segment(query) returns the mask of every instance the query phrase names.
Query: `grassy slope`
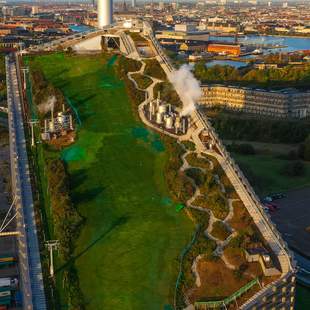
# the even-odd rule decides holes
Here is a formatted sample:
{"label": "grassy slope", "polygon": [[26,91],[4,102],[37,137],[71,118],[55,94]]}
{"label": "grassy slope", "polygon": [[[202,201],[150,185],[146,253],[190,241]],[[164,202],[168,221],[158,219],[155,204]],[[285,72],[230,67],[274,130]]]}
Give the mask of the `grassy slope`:
{"label": "grassy slope", "polygon": [[166,152],[157,150],[159,142],[157,137],[143,129],[142,124],[135,121],[123,84],[114,76],[112,68],[107,69],[103,57],[65,57],[61,55],[38,56],[35,61],[42,67],[47,78],[63,90],[78,110],[82,123],[78,132],[78,142],[61,154],[67,160],[72,182],[72,196],[80,211],[86,218],[86,224],[81,232],[76,251],[76,260],[82,289],[88,303],[87,309],[161,309],[171,298],[176,276],[176,259],[183,247],[191,237],[194,228],[185,215],[175,212],[174,207],[165,204],[167,192],[162,172],[167,156]]}
{"label": "grassy slope", "polygon": [[306,172],[304,176],[298,177],[291,177],[282,175],[281,171],[284,165],[290,162],[290,161],[275,158],[271,155],[246,155],[234,154],[233,156],[238,163],[250,170],[250,175],[254,175],[257,182],[256,186],[253,184],[257,191],[262,194],[266,194],[274,192],[285,191],[292,189],[310,185],[310,163],[305,162]]}

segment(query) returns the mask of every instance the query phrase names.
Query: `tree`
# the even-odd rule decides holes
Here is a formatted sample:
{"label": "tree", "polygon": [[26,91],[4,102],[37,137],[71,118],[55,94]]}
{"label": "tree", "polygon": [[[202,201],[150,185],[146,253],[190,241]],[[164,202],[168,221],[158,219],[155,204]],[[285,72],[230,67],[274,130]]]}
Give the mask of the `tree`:
{"label": "tree", "polygon": [[292,177],[301,176],[305,174],[305,166],[303,162],[299,161],[295,161],[293,162],[289,162],[288,164],[284,165],[282,172],[283,175],[291,176]]}
{"label": "tree", "polygon": [[304,160],[309,161],[310,161],[310,136],[309,134],[304,143],[304,149],[303,156]]}

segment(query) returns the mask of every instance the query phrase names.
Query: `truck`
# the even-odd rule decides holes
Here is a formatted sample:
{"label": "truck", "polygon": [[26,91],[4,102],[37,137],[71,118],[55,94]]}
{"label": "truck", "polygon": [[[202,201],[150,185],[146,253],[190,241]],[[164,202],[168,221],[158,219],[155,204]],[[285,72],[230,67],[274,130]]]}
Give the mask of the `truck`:
{"label": "truck", "polygon": [[10,287],[11,285],[11,279],[9,278],[0,278],[0,288],[3,287]]}
{"label": "truck", "polygon": [[1,292],[0,293],[0,298],[6,297],[10,297],[11,295],[11,291],[9,290]]}
{"label": "truck", "polygon": [[16,261],[15,257],[8,255],[6,256],[0,256],[0,267],[4,266],[8,266],[13,265],[17,262]]}

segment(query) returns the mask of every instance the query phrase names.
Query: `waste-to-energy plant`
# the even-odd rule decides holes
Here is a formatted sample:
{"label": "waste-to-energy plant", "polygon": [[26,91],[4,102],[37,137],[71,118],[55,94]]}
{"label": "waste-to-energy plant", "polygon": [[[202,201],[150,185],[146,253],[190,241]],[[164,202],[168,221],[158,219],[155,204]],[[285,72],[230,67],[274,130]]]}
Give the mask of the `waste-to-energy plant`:
{"label": "waste-to-energy plant", "polygon": [[157,99],[150,101],[148,104],[145,112],[147,117],[150,121],[158,126],[176,134],[185,134],[187,130],[188,124],[188,120],[186,116],[181,116],[179,112],[175,108],[175,107],[170,104],[168,104],[158,98]]}
{"label": "waste-to-energy plant", "polygon": [[111,24],[112,24],[113,20],[113,0],[98,0],[98,28],[102,29],[102,28]]}

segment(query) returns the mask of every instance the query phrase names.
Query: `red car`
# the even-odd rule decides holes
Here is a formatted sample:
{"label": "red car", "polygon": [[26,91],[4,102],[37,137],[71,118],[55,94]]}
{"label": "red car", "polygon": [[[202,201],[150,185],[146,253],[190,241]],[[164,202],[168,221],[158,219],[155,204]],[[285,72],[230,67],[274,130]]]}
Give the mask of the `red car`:
{"label": "red car", "polygon": [[264,206],[268,208],[270,212],[272,212],[276,211],[276,209],[273,205],[269,203],[265,203]]}
{"label": "red car", "polygon": [[267,203],[270,205],[275,209],[279,209],[279,206],[277,204],[273,203]]}

